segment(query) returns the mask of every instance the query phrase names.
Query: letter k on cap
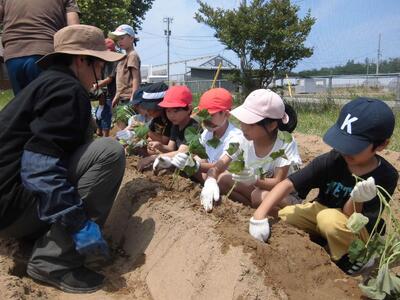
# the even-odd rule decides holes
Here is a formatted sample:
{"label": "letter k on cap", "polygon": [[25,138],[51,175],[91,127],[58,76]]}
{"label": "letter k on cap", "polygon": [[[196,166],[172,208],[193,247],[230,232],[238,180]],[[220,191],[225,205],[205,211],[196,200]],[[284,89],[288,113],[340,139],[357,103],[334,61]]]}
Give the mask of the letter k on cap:
{"label": "letter k on cap", "polygon": [[347,114],[347,115],[340,128],[342,131],[343,129],[344,131],[345,127],[348,134],[352,134],[352,123],[358,120],[358,118],[356,117],[351,117],[351,114]]}

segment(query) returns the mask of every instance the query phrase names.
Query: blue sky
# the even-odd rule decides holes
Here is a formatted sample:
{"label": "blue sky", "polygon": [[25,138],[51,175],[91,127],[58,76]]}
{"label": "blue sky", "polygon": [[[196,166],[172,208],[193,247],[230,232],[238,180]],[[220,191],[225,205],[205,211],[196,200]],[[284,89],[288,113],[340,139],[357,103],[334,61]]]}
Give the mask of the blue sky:
{"label": "blue sky", "polygon": [[[302,16],[311,8],[311,15],[317,19],[307,40],[306,44],[315,48],[313,56],[300,62],[296,70],[326,67],[343,64],[349,59],[362,62],[367,57],[376,61],[379,33],[381,33],[382,58],[400,57],[400,0],[293,0],[294,3],[300,6],[300,15]],[[193,17],[198,8],[196,0],[155,0],[152,8],[147,14],[141,30],[138,35],[141,39],[137,48],[140,54],[143,64],[162,64],[167,62],[167,48],[164,33],[166,25],[163,21],[163,17],[172,17],[170,58],[171,62],[202,56],[221,54],[237,65],[238,59],[232,51],[224,50],[224,46],[213,37],[213,30],[205,25],[197,23]],[[207,2],[214,7],[232,8],[238,6],[239,0],[215,0]]]}

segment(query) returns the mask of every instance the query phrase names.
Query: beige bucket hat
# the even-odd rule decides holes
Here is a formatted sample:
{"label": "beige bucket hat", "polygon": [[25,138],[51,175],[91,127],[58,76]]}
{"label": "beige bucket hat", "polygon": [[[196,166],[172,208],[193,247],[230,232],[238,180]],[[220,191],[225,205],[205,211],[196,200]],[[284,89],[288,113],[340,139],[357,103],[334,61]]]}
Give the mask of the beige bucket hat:
{"label": "beige bucket hat", "polygon": [[66,26],[54,34],[54,52],[47,54],[37,62],[42,69],[46,69],[51,65],[54,58],[60,54],[83,55],[91,56],[110,62],[121,60],[126,55],[109,51],[108,51],[105,44],[105,38],[102,31],[96,27],[88,25],[73,25],[69,26]]}

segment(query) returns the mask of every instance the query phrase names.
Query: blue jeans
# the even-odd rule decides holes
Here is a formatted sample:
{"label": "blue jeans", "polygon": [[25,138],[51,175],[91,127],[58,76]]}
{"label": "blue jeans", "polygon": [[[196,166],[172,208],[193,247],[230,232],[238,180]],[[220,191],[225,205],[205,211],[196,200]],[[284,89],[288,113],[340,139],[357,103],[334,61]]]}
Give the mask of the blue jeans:
{"label": "blue jeans", "polygon": [[36,63],[42,56],[40,55],[31,55],[33,56],[28,56],[13,58],[6,61],[6,65],[8,73],[9,78],[11,82],[14,94],[16,95],[25,87],[39,75],[42,71]]}
{"label": "blue jeans", "polygon": [[[105,104],[103,110],[101,114],[101,118],[99,120],[96,116],[96,121],[97,127],[101,129],[108,130],[111,128],[112,115],[111,106],[111,101],[112,100],[108,99]],[[96,114],[97,112],[98,106],[96,109]]]}

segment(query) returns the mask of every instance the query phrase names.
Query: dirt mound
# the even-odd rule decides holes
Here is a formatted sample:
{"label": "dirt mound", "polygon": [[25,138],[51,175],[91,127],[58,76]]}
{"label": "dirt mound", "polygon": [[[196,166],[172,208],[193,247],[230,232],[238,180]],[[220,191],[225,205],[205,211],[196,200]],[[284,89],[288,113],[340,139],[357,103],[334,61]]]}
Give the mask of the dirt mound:
{"label": "dirt mound", "polygon": [[[90,295],[71,295],[37,284],[25,276],[23,265],[18,257],[21,253],[16,242],[9,240],[0,240],[0,299],[327,299],[361,299],[357,280],[342,273],[330,260],[325,250],[310,240],[307,234],[281,222],[272,225],[272,236],[267,244],[256,241],[248,233],[248,221],[254,210],[229,200],[218,204],[210,214],[205,213],[199,202],[200,186],[182,177],[174,179],[171,174],[165,173],[155,176],[150,172],[142,174],[135,170],[137,158],[129,158],[123,183],[105,228],[105,235],[111,245],[114,262],[102,271],[108,277],[105,286],[102,290]],[[300,145],[300,150],[305,163],[326,150],[318,137],[295,135]],[[400,154],[387,152],[385,156],[398,168]]]}

